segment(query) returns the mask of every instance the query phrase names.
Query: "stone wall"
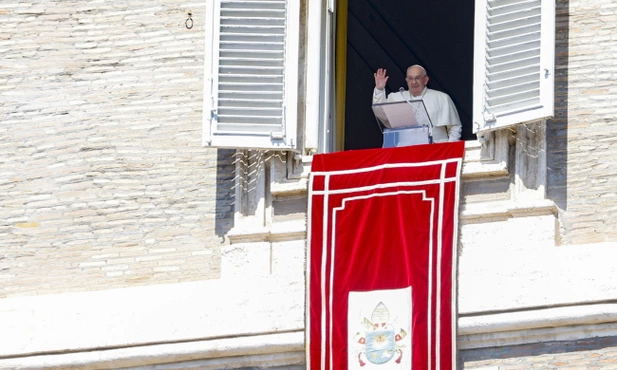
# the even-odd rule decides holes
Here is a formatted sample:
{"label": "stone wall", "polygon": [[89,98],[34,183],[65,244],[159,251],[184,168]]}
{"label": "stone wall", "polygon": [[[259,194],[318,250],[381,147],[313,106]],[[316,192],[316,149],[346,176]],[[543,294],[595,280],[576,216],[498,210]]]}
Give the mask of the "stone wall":
{"label": "stone wall", "polygon": [[[11,1],[0,5],[0,297],[42,294],[211,279],[220,275],[220,246],[226,244],[225,234],[233,224],[233,151],[201,148],[203,82],[203,21],[204,2],[161,0],[109,1]],[[194,23],[192,30],[184,26],[190,10]]]}
{"label": "stone wall", "polygon": [[[260,340],[260,334],[282,331],[294,334],[283,346],[302,358],[304,241],[286,239],[229,245],[227,235],[234,225],[234,151],[202,148],[201,141],[205,2],[184,3],[176,0],[92,1],[39,2],[14,1],[0,4],[0,296],[0,310],[15,319],[0,321],[16,350],[2,355],[8,361],[26,361],[28,353],[84,354],[86,364],[97,361],[93,349],[107,346],[127,351],[110,355],[131,357],[136,349],[147,351],[152,365],[167,353],[154,346],[169,341],[175,346],[170,352],[185,353],[194,341],[231,337],[230,357],[251,354],[239,336],[244,335]],[[616,182],[613,126],[617,110],[613,101],[617,89],[613,30],[617,6],[606,0],[557,1],[556,115],[547,125],[548,197],[558,205],[561,243],[576,244],[617,241],[614,220]],[[615,301],[614,245],[553,247],[553,215],[524,221],[521,234],[508,218],[480,225],[467,213],[460,239],[470,241],[461,248],[459,309],[470,316],[500,308],[506,314],[531,307]],[[466,183],[467,203],[478,203],[498,216],[523,212],[515,207],[495,208],[498,201],[510,202],[512,179],[500,178],[484,183]],[[504,366],[496,357],[532,357],[512,348],[463,353],[466,366]],[[278,195],[273,220],[301,219],[304,193],[290,192],[285,206]],[[85,339],[77,335],[83,327],[75,325],[75,317],[101,330]],[[263,291],[291,301],[270,300],[264,309]],[[67,312],[65,295],[72,295],[77,303]],[[195,23],[191,30],[184,27],[189,10]],[[208,350],[221,356],[216,342]],[[229,285],[229,279],[238,279],[239,289]],[[249,273],[261,276],[267,284],[254,280]],[[147,290],[148,301],[134,293]],[[575,334],[594,335],[586,327]],[[564,353],[581,348],[564,345]],[[614,327],[614,316],[602,325]],[[198,342],[192,349],[198,353],[204,345]],[[532,227],[543,226],[544,233],[535,232]],[[524,148],[531,157],[536,148]],[[502,282],[510,283],[513,288],[503,289]],[[227,297],[211,303],[211,297]],[[115,311],[103,307],[110,302]],[[231,319],[221,320],[221,312]]]}
{"label": "stone wall", "polygon": [[480,370],[515,370],[538,369],[583,369],[587,370],[608,369],[617,369],[617,337],[608,337],[566,341],[556,341],[525,345],[488,348],[477,350],[467,350],[459,352],[459,369]]}
{"label": "stone wall", "polygon": [[617,25],[617,4],[609,0],[594,1],[586,0],[567,1],[557,0],[555,118],[547,124],[548,152],[548,197],[555,201],[560,209],[561,236],[563,244],[579,244],[617,240],[617,231],[614,214],[617,209],[615,190],[617,186],[617,138],[615,134],[617,119],[617,66],[613,61],[617,56],[617,43],[614,36]]}

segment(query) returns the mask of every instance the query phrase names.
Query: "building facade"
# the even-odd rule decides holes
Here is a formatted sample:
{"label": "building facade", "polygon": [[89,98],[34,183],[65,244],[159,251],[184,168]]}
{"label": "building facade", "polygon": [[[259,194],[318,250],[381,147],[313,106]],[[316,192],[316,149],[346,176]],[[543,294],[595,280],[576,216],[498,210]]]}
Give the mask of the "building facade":
{"label": "building facade", "polygon": [[[244,48],[237,55],[219,27],[234,25],[234,16],[222,17],[219,1],[12,1],[0,5],[0,303],[0,368],[64,368],[205,369],[269,367],[304,368],[304,348],[307,187],[312,153],[335,151],[342,132],[332,120],[341,104],[337,81],[336,25],[347,2],[272,1],[253,24],[239,26],[275,29],[269,50]],[[617,117],[615,71],[617,5],[609,1],[572,0],[555,2],[553,117],[484,131],[466,142],[459,235],[458,332],[461,368],[509,368],[515,360],[553,353],[578,354],[603,348],[608,359],[617,336],[617,233],[614,219],[616,181],[614,122]],[[247,131],[233,104],[223,106],[222,90],[267,95],[249,88],[257,83],[263,91],[269,82],[282,93],[271,110],[239,108],[248,117],[281,118],[282,133],[270,128],[264,146],[238,134]],[[285,67],[281,78],[269,68],[254,82],[239,71],[239,80],[211,73],[237,67],[235,59],[254,65],[270,54]],[[579,366],[597,366],[598,356],[584,357]],[[567,360],[547,359],[546,366],[561,367]],[[222,9],[234,13],[234,1]],[[229,49],[212,44],[227,40]]]}

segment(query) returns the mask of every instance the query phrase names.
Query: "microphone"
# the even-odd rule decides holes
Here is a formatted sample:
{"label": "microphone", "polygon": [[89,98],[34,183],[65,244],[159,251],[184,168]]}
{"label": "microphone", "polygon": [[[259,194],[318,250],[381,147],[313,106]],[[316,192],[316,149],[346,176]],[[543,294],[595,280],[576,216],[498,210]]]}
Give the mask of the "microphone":
{"label": "microphone", "polygon": [[399,89],[399,93],[400,91],[402,93],[404,90],[403,86],[402,88],[401,86]]}

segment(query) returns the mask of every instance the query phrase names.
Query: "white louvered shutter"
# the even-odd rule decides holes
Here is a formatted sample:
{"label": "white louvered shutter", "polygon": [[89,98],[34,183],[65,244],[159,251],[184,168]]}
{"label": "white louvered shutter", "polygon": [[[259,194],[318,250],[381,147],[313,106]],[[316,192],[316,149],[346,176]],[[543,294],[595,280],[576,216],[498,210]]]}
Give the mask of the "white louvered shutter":
{"label": "white louvered shutter", "polygon": [[297,144],[297,85],[299,22],[299,0],[207,0],[204,91],[203,146],[234,148],[295,149]]}
{"label": "white louvered shutter", "polygon": [[550,117],[554,112],[554,64],[555,42],[555,0],[476,0],[473,102],[473,131],[478,132],[496,129]]}

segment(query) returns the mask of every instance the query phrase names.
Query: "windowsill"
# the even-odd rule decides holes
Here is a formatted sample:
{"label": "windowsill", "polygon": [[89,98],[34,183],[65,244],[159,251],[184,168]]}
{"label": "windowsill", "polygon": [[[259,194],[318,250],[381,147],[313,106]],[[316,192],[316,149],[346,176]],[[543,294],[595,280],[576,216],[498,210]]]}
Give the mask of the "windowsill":
{"label": "windowsill", "polygon": [[549,215],[556,215],[558,211],[556,204],[552,201],[547,199],[532,199],[525,201],[515,201],[511,200],[497,201],[493,201],[488,205],[480,203],[474,204],[468,204],[461,210],[460,221],[466,224],[475,223],[479,223],[497,220],[503,220],[511,218],[520,217],[542,216]]}
{"label": "windowsill", "polygon": [[253,227],[246,225],[250,222],[243,223],[246,227],[238,226],[234,227],[227,235],[231,244],[266,242],[280,242],[306,239],[306,235],[307,229],[305,220],[296,220],[292,221],[278,222],[269,227],[265,226],[261,227]]}
{"label": "windowsill", "polygon": [[[508,147],[507,138],[497,135],[496,140],[487,144],[483,144],[477,140],[465,141],[465,155],[463,164],[462,175],[463,178],[477,178],[501,176],[506,176],[509,174],[508,169]],[[284,182],[273,182],[271,185],[271,192],[273,196],[278,197],[290,196],[304,194],[308,193],[308,178],[312,161],[312,156],[302,156],[300,169],[297,174],[293,174],[288,177],[291,179]]]}
{"label": "windowsill", "polygon": [[[482,142],[477,140],[465,142],[465,154],[462,171],[462,179],[483,179],[509,175],[508,168],[508,152],[509,148],[506,133],[490,133],[490,140]],[[306,239],[306,220],[293,220],[278,222],[262,220],[254,216],[241,216],[236,218],[236,225],[227,235],[231,244],[259,242],[276,242]],[[286,174],[279,176],[273,176],[273,180],[268,184],[269,194],[263,195],[272,199],[308,197],[312,156],[298,156],[294,159],[288,158]],[[463,218],[471,222],[479,217],[486,218],[485,211],[482,215],[470,210],[463,213]],[[506,216],[516,213],[519,207],[506,205],[497,212]],[[540,204],[543,213],[554,213],[554,205],[548,204]]]}
{"label": "windowsill", "polygon": [[508,145],[507,138],[502,134],[494,134],[495,139],[488,142],[484,142],[477,140],[465,141],[465,155],[463,164],[462,175],[463,178],[476,178],[502,176],[508,176]]}

